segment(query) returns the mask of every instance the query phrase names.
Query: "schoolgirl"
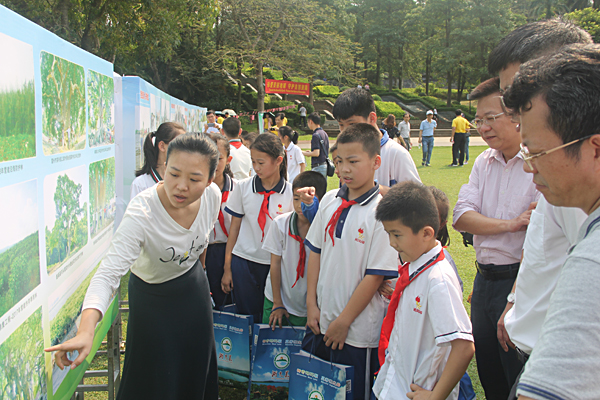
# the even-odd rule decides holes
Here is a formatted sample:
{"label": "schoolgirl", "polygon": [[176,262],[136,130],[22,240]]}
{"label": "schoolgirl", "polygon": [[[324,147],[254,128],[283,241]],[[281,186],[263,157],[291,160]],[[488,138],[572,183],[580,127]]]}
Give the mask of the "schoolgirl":
{"label": "schoolgirl", "polygon": [[206,254],[205,266],[213,299],[217,308],[221,307],[225,304],[229,304],[232,302],[227,298],[227,294],[222,291],[221,282],[225,257],[225,250],[230,230],[232,215],[224,211],[228,201],[237,183],[233,176],[230,166],[232,158],[230,154],[230,145],[226,137],[220,134],[210,134],[211,139],[216,143],[219,151],[219,159],[215,175],[214,182],[219,188],[222,196],[218,219],[210,235],[209,243]]}
{"label": "schoolgirl", "polygon": [[169,143],[178,136],[185,133],[184,127],[178,123],[172,122],[167,122],[160,125],[156,132],[152,132],[147,135],[144,141],[143,149],[144,155],[144,165],[136,172],[136,176],[131,185],[130,199],[132,199],[139,193],[161,181],[162,181],[166,168],[165,164],[167,151]]}
{"label": "schoolgirl", "polygon": [[298,138],[298,133],[287,126],[283,126],[279,128],[279,136],[284,146],[286,156],[288,179],[289,182],[293,182],[296,176],[305,170],[305,159],[300,148],[297,146]]}
{"label": "schoolgirl", "polygon": [[263,296],[266,279],[270,269],[270,254],[262,248],[262,244],[275,217],[293,210],[292,186],[286,181],[286,159],[281,141],[276,135],[266,133],[258,136],[250,148],[253,167],[257,175],[239,182],[228,201],[225,211],[232,215],[230,230],[226,248],[223,279],[221,283],[224,293],[232,292],[240,314],[253,315],[256,322],[262,321]]}
{"label": "schoolgirl", "polygon": [[[95,327],[107,310],[113,293],[118,288],[121,277],[131,269],[129,284],[130,307],[124,368],[117,399],[205,399],[216,400],[218,396],[218,377],[209,288],[208,282],[200,264],[205,252],[210,234],[218,217],[221,195],[217,186],[212,183],[220,154],[213,141],[205,135],[186,134],[178,137],[169,144],[164,181],[141,193],[130,201],[122,221],[96,274],[92,279],[84,301],[81,322],[76,337],[62,344],[46,349],[54,352],[57,365],[62,368],[66,365],[73,369],[80,365],[88,355],[92,346]],[[79,351],[79,356],[72,362],[67,359],[66,352]]]}

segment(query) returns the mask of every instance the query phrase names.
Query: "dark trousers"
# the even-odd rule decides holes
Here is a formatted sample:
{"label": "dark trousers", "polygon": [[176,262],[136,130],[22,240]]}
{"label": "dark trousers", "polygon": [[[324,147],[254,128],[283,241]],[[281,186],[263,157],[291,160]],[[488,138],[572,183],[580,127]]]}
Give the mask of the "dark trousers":
{"label": "dark trousers", "polygon": [[[322,334],[316,335],[312,332],[310,328],[306,328],[306,333],[302,345],[303,350],[309,352],[326,361],[354,367],[354,380],[352,388],[353,396],[353,400],[369,400],[372,392],[371,389],[374,382],[374,375],[379,369],[378,352],[377,348],[370,349],[366,348],[360,348],[345,344],[342,350],[333,350],[325,345]],[[369,370],[367,374],[367,362]],[[364,392],[368,390],[368,394]]]}
{"label": "dark trousers", "polygon": [[222,291],[221,286],[221,281],[224,271],[224,264],[226,243],[214,243],[208,245],[206,256],[205,265],[211,293],[216,308],[220,309],[225,305],[231,304],[231,298]]}
{"label": "dark trousers", "polygon": [[264,292],[266,280],[270,270],[270,265],[261,264],[250,261],[232,254],[231,266],[233,285],[233,297],[240,315],[253,315],[255,324],[262,322],[262,314],[264,303]]}
{"label": "dark trousers", "polygon": [[452,146],[453,160],[452,164],[456,165],[456,164],[460,165],[464,164],[465,157],[466,139],[466,133],[455,133],[453,145]]}
{"label": "dark trousers", "polygon": [[522,368],[523,364],[519,361],[515,350],[509,347],[509,351],[505,352],[501,347],[497,338],[497,323],[506,306],[506,299],[511,290],[515,280],[514,278],[493,281],[484,279],[478,271],[474,282],[471,306],[471,316],[473,333],[476,351],[475,353],[479,377],[488,400],[506,400]]}
{"label": "dark trousers", "polygon": [[307,121],[306,116],[300,116],[300,119],[301,127],[306,127],[307,125]]}

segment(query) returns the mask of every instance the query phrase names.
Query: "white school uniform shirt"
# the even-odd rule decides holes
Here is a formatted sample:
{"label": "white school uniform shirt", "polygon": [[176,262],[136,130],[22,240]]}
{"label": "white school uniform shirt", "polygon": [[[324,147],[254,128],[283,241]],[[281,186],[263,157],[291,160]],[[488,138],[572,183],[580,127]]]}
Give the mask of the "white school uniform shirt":
{"label": "white school uniform shirt", "polygon": [[[258,193],[265,190],[259,177],[255,176],[239,182],[231,196],[225,209],[231,215],[242,219],[238,238],[233,250],[233,254],[244,259],[261,264],[270,265],[270,253],[262,248],[263,240],[263,234],[258,223],[258,217],[264,196]],[[293,202],[292,185],[282,177],[275,187],[270,191],[275,192],[269,198],[268,206],[270,219],[267,215],[264,230],[264,236],[267,236],[273,218],[293,210]]]}
{"label": "white school uniform shirt", "polygon": [[163,179],[153,167],[150,174],[143,174],[139,176],[134,179],[131,185],[130,200],[134,198],[138,194],[143,191],[155,185]]}
{"label": "white school uniform shirt", "polygon": [[108,307],[112,294],[119,286],[121,277],[131,268],[131,272],[147,283],[156,284],[167,282],[184,274],[190,270],[207,247],[209,236],[217,219],[221,196],[219,188],[213,183],[204,191],[196,218],[189,229],[182,228],[167,212],[158,197],[157,186],[141,193],[130,201],[122,220],[111,242],[109,249],[100,266],[90,283],[83,305],[83,310],[90,308],[97,309],[104,315]]}
{"label": "white school uniform shirt", "polygon": [[[410,384],[414,383],[428,390],[432,390],[440,378],[451,350],[450,342],[457,339],[473,341],[470,319],[462,303],[463,298],[456,275],[448,261],[444,259],[431,266],[417,277],[407,286],[399,301],[393,328],[391,334],[385,362],[378,374],[373,390],[378,400],[395,399],[407,399],[406,393],[411,391]],[[416,276],[425,266],[428,261],[434,260],[443,249],[439,242],[436,246],[409,265],[409,276]],[[447,399],[454,400],[458,398],[458,384]]]}
{"label": "white school uniform shirt", "polygon": [[581,209],[575,208],[556,207],[548,203],[542,195],[538,202],[536,209],[532,212],[523,247],[523,257],[516,281],[515,303],[505,316],[505,326],[511,340],[519,349],[530,354],[538,340],[550,303],[550,299],[558,281],[564,263],[567,257],[567,250],[576,243],[579,231],[587,216]]}
{"label": "white school uniform shirt", "polygon": [[409,152],[402,146],[398,143],[390,139],[386,132],[382,137],[380,150],[381,162],[381,166],[375,172],[374,177],[380,185],[388,186],[389,187],[408,180],[411,181],[421,182],[414,162]]}
{"label": "white school uniform shirt", "polygon": [[[290,236],[290,232],[295,235],[299,235],[297,225],[297,215],[294,211],[279,216],[275,218],[264,241],[262,248],[270,253],[281,257],[281,296],[283,304],[289,313],[298,317],[307,317],[306,299],[307,289],[306,277],[309,252],[309,248],[303,243],[306,251],[305,270],[304,277],[300,277],[296,282],[297,269],[300,253],[300,243]],[[265,285],[265,296],[269,301],[273,302],[273,293],[270,272]]]}
{"label": "white school uniform shirt", "polygon": [[[320,310],[320,332],[325,334],[330,323],[336,319],[347,305],[353,293],[365,276],[370,274],[397,277],[399,260],[397,254],[389,244],[389,240],[381,222],[375,220],[375,210],[380,200],[379,185],[375,185],[371,190],[354,200],[358,203],[344,210],[337,224],[334,235],[335,244],[325,229],[331,218],[342,202],[342,198],[348,199],[348,188],[344,184],[341,189],[329,191],[320,202],[319,209],[309,229],[305,242],[312,251],[320,254],[320,270],[317,286],[317,299]],[[350,326],[346,340],[347,344],[361,348],[377,348],[379,340],[385,305],[381,296],[376,293],[366,307]]]}
{"label": "white school uniform shirt", "polygon": [[291,141],[290,144],[285,150],[286,155],[287,159],[287,163],[288,181],[292,183],[297,175],[300,173],[300,164],[305,164],[305,158],[300,148]]}
{"label": "white school uniform shirt", "polygon": [[245,146],[243,144],[238,148],[230,144],[230,155],[233,157],[230,163],[230,167],[235,179],[240,180],[250,177],[250,172],[252,168],[251,154],[249,149]]}
{"label": "white school uniform shirt", "polygon": [[[229,176],[230,175],[225,175],[225,179],[223,187],[221,191],[222,198],[221,202],[220,209],[223,215],[224,223],[227,233],[223,232],[223,230],[218,219],[215,223],[214,227],[210,234],[209,244],[218,243],[226,243],[227,241],[230,230],[232,215],[224,211],[238,181],[234,179]],[[223,200],[227,194],[227,199]]]}

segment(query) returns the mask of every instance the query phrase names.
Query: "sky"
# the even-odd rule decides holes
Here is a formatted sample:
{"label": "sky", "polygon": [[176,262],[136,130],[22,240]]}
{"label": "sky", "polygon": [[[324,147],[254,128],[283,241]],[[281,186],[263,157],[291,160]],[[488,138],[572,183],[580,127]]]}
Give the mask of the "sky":
{"label": "sky", "polygon": [[3,54],[3,60],[7,62],[0,62],[0,91],[4,91],[13,90],[19,88],[25,83],[34,79],[33,47],[30,45],[8,36],[0,32],[0,54]]}
{"label": "sky", "polygon": [[13,245],[38,230],[37,184],[37,180],[31,180],[25,182],[0,188],[0,210],[2,210],[2,229],[0,229],[0,250]]}

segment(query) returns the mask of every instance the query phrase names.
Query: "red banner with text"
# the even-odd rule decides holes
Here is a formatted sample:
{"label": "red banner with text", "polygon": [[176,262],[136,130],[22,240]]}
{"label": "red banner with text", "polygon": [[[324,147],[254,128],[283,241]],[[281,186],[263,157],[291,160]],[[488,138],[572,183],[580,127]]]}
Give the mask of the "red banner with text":
{"label": "red banner with text", "polygon": [[304,95],[308,96],[310,92],[310,88],[309,83],[304,83],[287,81],[279,80],[266,79],[265,89],[265,93],[290,94],[300,95]]}

